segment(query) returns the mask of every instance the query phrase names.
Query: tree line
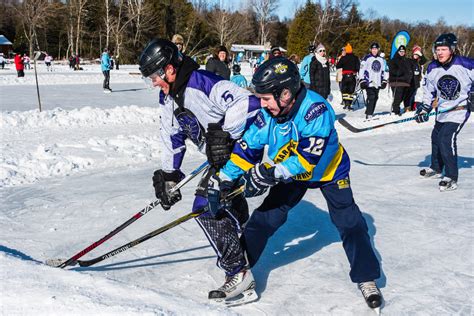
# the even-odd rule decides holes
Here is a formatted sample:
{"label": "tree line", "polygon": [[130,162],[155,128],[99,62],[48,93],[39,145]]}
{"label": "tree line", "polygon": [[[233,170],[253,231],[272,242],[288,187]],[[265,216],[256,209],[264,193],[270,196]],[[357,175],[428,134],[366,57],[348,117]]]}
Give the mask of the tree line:
{"label": "tree line", "polygon": [[418,44],[427,56],[431,58],[431,46],[436,36],[444,32],[454,32],[458,37],[460,54],[473,56],[474,32],[472,26],[448,26],[445,21],[409,23],[386,17],[379,18],[373,13],[362,15],[355,0],[327,0],[323,2],[308,1],[297,9],[294,18],[281,20],[275,13],[278,6],[278,0],[248,0],[240,4],[226,5],[222,1],[192,0],[20,0],[3,0],[0,4],[0,32],[13,42],[15,51],[32,54],[36,50],[46,51],[57,59],[67,58],[74,54],[86,58],[97,58],[106,47],[123,62],[135,63],[145,44],[154,37],[171,38],[176,32],[183,36],[187,54],[202,59],[211,52],[213,47],[223,45],[229,48],[233,43],[246,44],[274,45],[287,48],[289,54],[296,54],[301,57],[306,56],[308,45],[322,43],[327,47],[330,55],[335,56],[344,45],[349,42],[358,56],[364,56],[371,42],[377,41],[385,52],[389,52],[392,37],[400,30],[406,29],[412,35],[411,45]]}

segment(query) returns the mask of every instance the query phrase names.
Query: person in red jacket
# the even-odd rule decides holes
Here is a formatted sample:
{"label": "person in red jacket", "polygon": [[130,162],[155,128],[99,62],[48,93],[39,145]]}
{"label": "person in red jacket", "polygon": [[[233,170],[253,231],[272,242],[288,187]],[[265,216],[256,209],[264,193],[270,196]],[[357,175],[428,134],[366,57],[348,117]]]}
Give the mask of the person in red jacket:
{"label": "person in red jacket", "polygon": [[14,61],[16,68],[18,76],[19,77],[24,77],[24,68],[23,59],[21,56],[21,54],[17,53],[14,58]]}

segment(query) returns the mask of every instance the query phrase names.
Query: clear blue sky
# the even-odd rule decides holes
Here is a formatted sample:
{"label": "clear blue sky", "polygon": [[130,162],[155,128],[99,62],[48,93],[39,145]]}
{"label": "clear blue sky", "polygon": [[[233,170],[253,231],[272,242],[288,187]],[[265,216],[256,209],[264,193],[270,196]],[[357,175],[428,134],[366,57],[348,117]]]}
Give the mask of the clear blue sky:
{"label": "clear blue sky", "polygon": [[[433,24],[442,16],[448,25],[454,25],[463,24],[472,26],[474,19],[474,0],[359,0],[359,9],[364,15],[370,8],[376,12],[378,17],[386,16],[392,19],[397,19],[411,23],[426,20]],[[293,17],[295,11],[295,6],[304,4],[307,0],[280,0],[280,5],[276,12],[281,18],[286,17]],[[326,1],[322,0],[323,4]]]}

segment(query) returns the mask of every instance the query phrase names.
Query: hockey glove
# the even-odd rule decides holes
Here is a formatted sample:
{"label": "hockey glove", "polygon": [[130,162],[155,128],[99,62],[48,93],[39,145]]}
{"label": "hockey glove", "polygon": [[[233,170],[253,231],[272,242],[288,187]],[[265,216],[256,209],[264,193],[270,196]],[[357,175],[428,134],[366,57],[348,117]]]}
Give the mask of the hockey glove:
{"label": "hockey glove", "polygon": [[360,88],[363,89],[367,89],[369,86],[368,82],[364,80],[365,81],[361,81],[360,84]]}
{"label": "hockey glove", "polygon": [[209,164],[214,167],[218,169],[222,168],[229,159],[232,151],[232,141],[228,132],[223,131],[221,126],[216,123],[210,123],[208,126],[208,130],[205,135],[206,143],[206,153]]}
{"label": "hockey glove", "polygon": [[214,218],[217,218],[221,212],[223,210],[230,207],[230,202],[225,201],[226,196],[230,193],[233,187],[233,182],[229,181],[222,181],[218,175],[214,174],[209,178],[207,190],[208,206],[210,212]]}
{"label": "hockey glove", "polygon": [[180,201],[182,197],[179,189],[172,193],[168,193],[176,184],[184,178],[184,174],[180,171],[176,170],[170,173],[164,171],[160,169],[154,172],[153,181],[153,185],[155,189],[155,194],[158,199],[160,199],[160,203],[164,210],[170,210],[171,206]]}
{"label": "hockey glove", "polygon": [[387,86],[387,81],[385,80],[383,80],[381,84],[380,90],[381,88],[382,90],[386,88]]}
{"label": "hockey glove", "polygon": [[429,119],[429,115],[427,115],[431,112],[432,108],[431,106],[423,103],[418,103],[417,106],[415,114],[415,119],[417,123],[423,123],[428,121]]}
{"label": "hockey glove", "polygon": [[246,181],[245,196],[248,197],[253,197],[261,195],[265,193],[267,189],[277,184],[279,181],[274,174],[276,168],[267,163],[258,163],[246,173],[243,176]]}

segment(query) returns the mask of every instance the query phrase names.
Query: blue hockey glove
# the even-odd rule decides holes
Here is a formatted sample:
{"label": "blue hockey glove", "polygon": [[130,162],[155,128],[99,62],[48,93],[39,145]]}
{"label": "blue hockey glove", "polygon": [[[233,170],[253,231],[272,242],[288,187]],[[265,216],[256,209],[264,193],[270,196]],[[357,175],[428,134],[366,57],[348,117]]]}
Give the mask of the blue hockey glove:
{"label": "blue hockey glove", "polygon": [[230,202],[225,201],[226,196],[231,192],[233,186],[233,182],[229,181],[222,181],[218,175],[214,174],[208,179],[207,194],[208,204],[209,210],[213,217],[217,218],[221,211],[229,207],[230,207]]}
{"label": "blue hockey glove", "polygon": [[415,119],[417,123],[423,123],[428,121],[429,119],[429,115],[427,115],[431,112],[432,108],[431,106],[423,103],[418,103],[417,106],[415,114]]}
{"label": "blue hockey glove", "polygon": [[277,184],[279,181],[274,174],[276,168],[267,163],[258,163],[246,173],[243,176],[246,182],[245,195],[247,197],[253,197],[261,195],[265,193],[267,189]]}

